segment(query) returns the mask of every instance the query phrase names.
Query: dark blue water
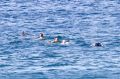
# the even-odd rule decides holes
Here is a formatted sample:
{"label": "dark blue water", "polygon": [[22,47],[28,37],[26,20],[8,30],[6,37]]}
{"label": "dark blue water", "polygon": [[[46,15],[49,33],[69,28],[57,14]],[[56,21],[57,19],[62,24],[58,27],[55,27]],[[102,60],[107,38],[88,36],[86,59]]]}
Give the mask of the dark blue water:
{"label": "dark blue water", "polygon": [[[120,79],[120,0],[0,0],[0,79]],[[59,36],[63,39],[70,39],[70,44],[68,45],[52,44],[48,44],[48,41],[52,39],[57,36]],[[44,33],[47,39],[45,40],[41,40],[37,38],[40,32]],[[95,47],[91,46],[96,42],[101,42],[103,45],[103,47]],[[25,31],[26,35],[21,37],[21,31]]]}

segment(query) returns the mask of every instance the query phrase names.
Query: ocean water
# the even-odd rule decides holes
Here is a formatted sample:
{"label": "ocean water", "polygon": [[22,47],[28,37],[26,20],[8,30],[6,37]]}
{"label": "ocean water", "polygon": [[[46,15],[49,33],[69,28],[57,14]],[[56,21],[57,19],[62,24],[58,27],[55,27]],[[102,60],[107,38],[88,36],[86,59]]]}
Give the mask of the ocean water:
{"label": "ocean water", "polygon": [[[120,79],[120,0],[0,0],[0,79]],[[70,40],[70,45],[52,44],[48,44],[49,39],[50,41],[58,35],[62,39],[66,39]],[[41,32],[45,34],[47,40],[40,40],[38,37]],[[92,46],[95,42],[99,42],[103,44],[103,47],[96,47]],[[23,37],[21,34],[23,30],[27,34]]]}

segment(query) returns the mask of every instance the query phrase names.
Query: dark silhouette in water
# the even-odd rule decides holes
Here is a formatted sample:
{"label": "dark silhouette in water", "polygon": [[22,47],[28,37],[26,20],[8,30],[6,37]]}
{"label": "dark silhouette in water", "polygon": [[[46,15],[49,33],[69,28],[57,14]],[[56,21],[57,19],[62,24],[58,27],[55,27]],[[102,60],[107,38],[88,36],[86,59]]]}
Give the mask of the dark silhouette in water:
{"label": "dark silhouette in water", "polygon": [[99,47],[103,46],[102,45],[102,44],[98,42],[97,44],[96,42],[94,46]]}
{"label": "dark silhouette in water", "polygon": [[40,33],[39,38],[43,40],[44,38],[45,40],[45,37],[43,33]]}
{"label": "dark silhouette in water", "polygon": [[22,35],[23,36],[27,35],[26,34],[23,30]]}

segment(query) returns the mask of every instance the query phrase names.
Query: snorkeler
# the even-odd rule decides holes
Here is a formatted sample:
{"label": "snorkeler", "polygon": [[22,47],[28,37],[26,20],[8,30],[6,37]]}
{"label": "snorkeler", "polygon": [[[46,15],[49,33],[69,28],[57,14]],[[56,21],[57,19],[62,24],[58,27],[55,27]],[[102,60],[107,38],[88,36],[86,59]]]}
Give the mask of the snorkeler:
{"label": "snorkeler", "polygon": [[94,44],[95,47],[99,47],[104,46],[100,43],[98,42]]}
{"label": "snorkeler", "polygon": [[42,40],[46,39],[45,38],[43,33],[40,33],[39,38]]}

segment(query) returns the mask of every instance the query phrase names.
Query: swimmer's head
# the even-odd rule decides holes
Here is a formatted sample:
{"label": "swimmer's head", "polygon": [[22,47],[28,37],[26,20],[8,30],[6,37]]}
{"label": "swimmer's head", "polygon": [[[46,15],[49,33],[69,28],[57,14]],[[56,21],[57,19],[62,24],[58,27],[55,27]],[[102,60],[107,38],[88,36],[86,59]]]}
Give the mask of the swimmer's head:
{"label": "swimmer's head", "polygon": [[67,40],[62,40],[63,43],[67,42],[65,41]]}
{"label": "swimmer's head", "polygon": [[66,40],[62,40],[61,44],[65,44],[66,42]]}
{"label": "swimmer's head", "polygon": [[61,44],[64,45],[68,45],[69,44],[69,40],[62,40]]}
{"label": "swimmer's head", "polygon": [[39,38],[41,39],[45,39],[44,34],[42,33],[40,33]]}
{"label": "swimmer's head", "polygon": [[102,44],[98,42],[94,44],[94,46],[99,47],[103,46],[102,45]]}
{"label": "swimmer's head", "polygon": [[59,42],[59,40],[56,36],[53,41],[55,43]]}
{"label": "swimmer's head", "polygon": [[40,37],[44,37],[44,34],[42,33],[40,33]]}

